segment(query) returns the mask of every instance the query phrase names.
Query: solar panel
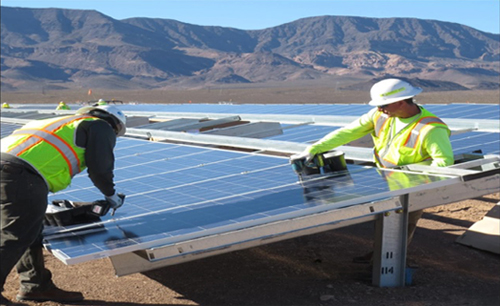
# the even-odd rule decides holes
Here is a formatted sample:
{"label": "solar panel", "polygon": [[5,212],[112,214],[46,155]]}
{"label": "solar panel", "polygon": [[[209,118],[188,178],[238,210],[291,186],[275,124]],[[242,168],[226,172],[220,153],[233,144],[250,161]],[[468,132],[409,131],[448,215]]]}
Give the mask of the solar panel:
{"label": "solar panel", "polygon": [[462,153],[466,153],[476,151],[480,151],[485,154],[500,154],[500,133],[469,132],[456,135],[452,135],[450,138],[451,143],[455,154]]}
{"label": "solar panel", "polygon": [[[375,168],[350,165],[349,172],[304,183],[299,182],[296,174],[292,171],[287,159],[235,152],[121,138],[117,143],[116,156],[116,184],[119,191],[127,195],[125,205],[117,211],[115,217],[105,216],[102,223],[86,226],[75,226],[67,228],[47,228],[47,245],[61,259],[68,263],[72,263],[162,244],[171,243],[215,233],[244,228],[287,218],[291,218],[347,206],[366,201],[383,198],[396,194],[403,187],[397,186],[390,189],[386,180]],[[71,188],[50,196],[49,200],[64,198],[75,201],[90,201],[102,198],[84,173],[74,178]],[[430,176],[408,173],[404,176],[411,181],[411,186],[419,186],[449,180],[448,176]]]}
{"label": "solar panel", "polygon": [[12,134],[13,131],[21,127],[23,125],[10,123],[2,122],[1,123],[1,128],[0,126],[1,132],[1,138],[5,137],[11,134]]}

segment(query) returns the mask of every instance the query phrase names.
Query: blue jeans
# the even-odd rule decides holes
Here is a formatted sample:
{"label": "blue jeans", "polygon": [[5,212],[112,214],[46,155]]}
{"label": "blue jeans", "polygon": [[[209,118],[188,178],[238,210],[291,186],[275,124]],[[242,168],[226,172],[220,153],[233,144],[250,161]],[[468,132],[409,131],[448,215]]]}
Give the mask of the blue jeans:
{"label": "blue jeans", "polygon": [[2,153],[1,164],[1,178],[0,189],[1,193],[0,204],[0,224],[1,228],[0,245],[0,288],[2,292],[7,276],[15,265],[20,279],[20,290],[24,292],[43,291],[53,287],[50,271],[45,268],[44,263],[42,244],[42,234],[44,217],[47,204],[48,187],[42,177],[20,159]]}

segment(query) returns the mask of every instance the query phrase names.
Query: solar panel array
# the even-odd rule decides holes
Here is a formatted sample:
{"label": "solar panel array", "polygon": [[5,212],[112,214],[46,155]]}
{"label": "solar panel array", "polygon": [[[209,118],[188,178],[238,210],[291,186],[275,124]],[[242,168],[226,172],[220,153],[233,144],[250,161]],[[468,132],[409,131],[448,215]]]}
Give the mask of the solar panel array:
{"label": "solar panel array", "polygon": [[[196,113],[255,114],[309,115],[359,116],[369,111],[372,107],[365,104],[315,104],[289,105],[233,104],[183,104],[177,105],[125,105],[120,107],[127,111],[163,112]],[[447,118],[473,120],[499,120],[498,128],[500,131],[500,104],[429,104],[423,106],[446,121]],[[500,154],[500,134],[471,131],[450,137],[455,154],[465,153],[480,150],[485,154]],[[339,127],[315,125],[302,125],[283,130],[283,135],[269,137],[268,139],[307,143],[311,143],[318,140]],[[289,126],[283,124],[284,129]]]}
{"label": "solar panel array", "polygon": [[[294,115],[325,115],[348,116],[359,116],[369,111],[372,107],[364,104],[315,104],[293,105],[271,105],[247,104],[241,105],[219,104],[184,104],[180,105],[122,105],[123,110],[130,111],[187,113],[192,112],[201,114],[210,113],[241,114],[271,114]],[[446,105],[434,104],[424,105],[429,110],[446,121],[446,118],[472,120],[470,121],[487,120],[498,120],[497,130],[500,130],[500,105],[486,104],[450,104]],[[465,153],[480,150],[485,154],[500,154],[500,133],[471,131],[451,136],[452,145],[456,154]],[[267,139],[306,143],[313,143],[339,127],[315,125],[305,125],[293,126],[282,124],[283,129],[283,135],[273,136]]]}
{"label": "solar panel array", "polygon": [[[101,223],[64,228],[46,228],[47,244],[64,262],[71,263],[103,257],[249,227],[284,219],[307,215],[393,196],[409,188],[445,182],[450,178],[445,176],[430,176],[394,171],[381,171],[374,168],[349,165],[349,174],[341,173],[335,176],[301,183],[285,158],[192,146],[153,142],[123,137],[117,141],[115,171],[117,190],[126,194],[125,205],[119,209],[114,217],[104,216]],[[157,112],[247,114],[296,114],[358,116],[370,110],[369,105],[238,105],[218,104],[202,105],[185,104],[181,105],[119,105],[126,112]],[[427,105],[427,109],[444,118],[483,119],[499,120],[499,105],[483,105],[454,104],[450,105]],[[480,149],[489,154],[500,154],[499,133],[467,132],[452,136],[452,144],[456,153],[469,152]],[[336,128],[331,126],[282,124],[284,134],[270,137],[266,139],[305,143],[317,140]],[[104,198],[83,172],[75,177],[69,188],[50,196],[49,200],[64,199],[76,201],[92,201]],[[21,125],[1,121],[2,138]],[[386,177],[398,177],[409,184],[403,186],[391,184]],[[17,108],[31,108],[25,105]]]}
{"label": "solar panel array", "polygon": [[[122,104],[115,105],[125,111],[166,112],[220,113],[233,114],[276,114],[321,115],[358,116],[370,110],[372,106],[365,104]],[[425,108],[442,118],[484,119],[500,119],[500,104],[424,104]],[[54,110],[57,105],[26,104],[13,106],[17,109],[35,109]],[[70,104],[71,110],[76,110],[83,105]]]}
{"label": "solar panel array", "polygon": [[[125,104],[118,106],[125,111],[155,112],[184,113],[199,113],[200,117],[206,113],[241,114],[265,114],[300,115],[326,115],[349,116],[359,116],[373,108],[365,104],[305,104],[283,105],[255,104],[165,104],[157,105]],[[499,122],[497,129],[500,129],[500,104],[430,104],[424,106],[429,110],[446,121],[446,118],[473,120],[495,120]],[[500,133],[472,131],[451,136],[452,145],[456,154],[467,153],[480,150],[485,154],[500,154]],[[313,143],[338,127],[315,125],[303,125],[293,126],[282,123],[283,131],[282,135],[268,137],[268,139],[305,143]],[[54,109],[54,105],[20,105],[15,108],[33,110],[33,108],[46,109]],[[2,122],[2,137],[8,134],[17,126]],[[10,115],[19,118],[33,118],[37,116],[30,111],[24,114],[14,114]],[[80,105],[71,105],[72,109],[77,109]],[[37,117],[47,117],[42,114]]]}
{"label": "solar panel array", "polygon": [[[89,226],[73,226],[69,228],[47,228],[50,249],[56,250],[69,263],[141,249],[249,227],[279,220],[301,216],[383,198],[396,194],[401,189],[448,180],[447,176],[433,176],[400,173],[411,183],[405,186],[388,184],[385,177],[374,168],[349,165],[349,173],[340,173],[330,177],[300,183],[297,176],[292,170],[287,159],[243,153],[122,138],[118,143],[116,153],[116,183],[118,191],[127,195],[124,206],[117,211],[114,217],[106,216],[100,224]],[[65,199],[76,201],[91,201],[102,198],[85,175],[81,174],[74,178],[71,188],[50,196],[50,200]]]}

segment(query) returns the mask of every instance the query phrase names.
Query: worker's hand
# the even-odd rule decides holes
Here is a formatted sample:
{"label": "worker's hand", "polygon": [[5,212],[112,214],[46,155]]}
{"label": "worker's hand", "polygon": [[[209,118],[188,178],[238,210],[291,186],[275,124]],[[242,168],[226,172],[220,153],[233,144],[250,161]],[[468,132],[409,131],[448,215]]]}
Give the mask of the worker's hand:
{"label": "worker's hand", "polygon": [[290,156],[290,161],[302,159],[306,159],[305,160],[306,163],[311,161],[314,157],[315,155],[307,151],[303,151],[303,152]]}
{"label": "worker's hand", "polygon": [[122,206],[123,205],[125,196],[122,194],[116,193],[111,196],[105,196],[106,199],[110,205],[113,210],[115,210]]}

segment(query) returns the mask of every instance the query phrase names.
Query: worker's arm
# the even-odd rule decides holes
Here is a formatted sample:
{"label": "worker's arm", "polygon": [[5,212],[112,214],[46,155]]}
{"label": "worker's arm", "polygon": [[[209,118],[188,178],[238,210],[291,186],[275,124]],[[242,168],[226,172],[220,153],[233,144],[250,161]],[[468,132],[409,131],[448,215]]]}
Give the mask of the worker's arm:
{"label": "worker's arm", "polygon": [[444,167],[452,165],[454,162],[454,156],[451,144],[449,137],[449,131],[444,128],[433,128],[426,136],[423,142],[423,149],[427,151],[432,160],[430,165],[438,167]]}
{"label": "worker's arm", "polygon": [[78,126],[76,144],[81,147],[85,147],[85,160],[88,170],[89,177],[97,188],[106,196],[111,196],[115,194],[114,182],[113,180],[114,176],[113,172],[114,168],[114,149],[116,142],[116,135],[111,126],[106,122],[102,120],[96,120],[92,121],[84,121]]}
{"label": "worker's arm", "polygon": [[314,155],[320,153],[325,152],[360,138],[374,131],[373,117],[377,109],[372,109],[371,111],[363,115],[358,119],[354,121],[348,125],[340,129],[334,131],[328,134],[318,141],[312,145],[307,148],[306,151]]}

